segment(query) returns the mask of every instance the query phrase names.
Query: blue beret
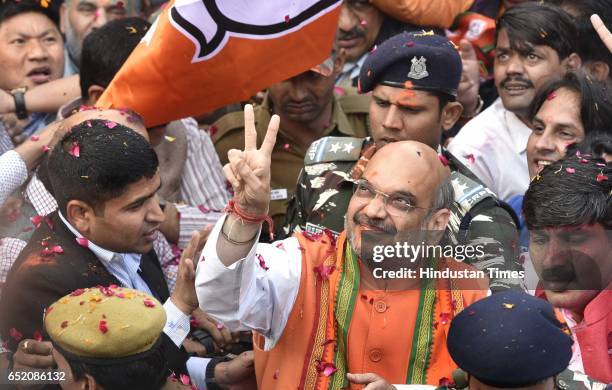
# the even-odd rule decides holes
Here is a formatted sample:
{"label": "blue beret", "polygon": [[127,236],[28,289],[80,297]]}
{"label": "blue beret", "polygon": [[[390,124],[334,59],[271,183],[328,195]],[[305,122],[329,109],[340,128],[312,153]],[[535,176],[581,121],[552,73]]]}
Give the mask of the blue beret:
{"label": "blue beret", "polygon": [[464,309],[451,323],[447,341],[448,350],[452,358],[460,368],[483,383],[490,386],[506,388],[527,386],[554,376],[566,369],[572,355],[572,338],[563,331],[563,326],[556,318],[552,306],[546,301],[518,291],[507,291],[498,293],[479,301]]}
{"label": "blue beret", "polygon": [[411,89],[434,91],[456,96],[459,83],[461,78],[462,66],[460,55],[454,45],[447,38],[428,32],[422,31],[420,32],[405,32],[394,36],[383,42],[372,52],[368,56],[361,69],[358,84],[360,91],[364,93],[373,90],[376,85],[381,84],[401,88],[406,88],[406,82],[411,82]]}

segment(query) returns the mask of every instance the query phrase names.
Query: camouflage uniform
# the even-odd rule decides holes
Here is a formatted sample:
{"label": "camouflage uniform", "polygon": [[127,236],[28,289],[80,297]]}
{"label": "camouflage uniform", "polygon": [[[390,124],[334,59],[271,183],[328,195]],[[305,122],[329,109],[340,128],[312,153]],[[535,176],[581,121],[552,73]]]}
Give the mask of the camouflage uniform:
{"label": "camouflage uniform", "polygon": [[[272,190],[269,215],[273,218],[276,227],[280,228],[284,222],[288,201],[291,197],[296,184],[296,180],[303,165],[306,152],[306,148],[297,145],[292,135],[287,133],[280,127],[271,159],[271,186]],[[359,137],[366,137],[369,133],[369,119],[368,114],[369,96],[357,95],[355,90],[342,90],[342,96],[334,96],[331,124],[323,131],[322,136],[331,135],[343,135]],[[234,112],[223,116],[214,124],[216,131],[212,137],[213,142],[222,163],[228,163],[227,152],[231,149],[237,149],[242,150],[244,146],[244,117],[242,112]],[[256,107],[254,111],[258,145],[262,144],[272,113],[269,100],[266,94],[262,105]]]}
{"label": "camouflage uniform", "polygon": [[[351,171],[362,155],[374,153],[374,143],[369,138],[335,137],[325,137],[313,143],[306,154],[304,169],[300,173],[294,196],[289,203],[283,235],[288,235],[295,231],[305,230],[315,233],[327,228],[337,234],[343,230],[347,207],[353,192],[353,181]],[[450,161],[451,178],[455,193],[455,199],[445,239],[445,244],[478,245],[483,243],[485,255],[475,261],[465,260],[480,270],[491,268],[507,271],[520,271],[524,268],[518,262],[518,251],[517,230],[512,211],[497,200],[494,194],[482,185],[478,179],[450,153],[444,149],[443,154]],[[491,278],[490,287],[494,292],[510,288],[523,288],[521,278]]]}

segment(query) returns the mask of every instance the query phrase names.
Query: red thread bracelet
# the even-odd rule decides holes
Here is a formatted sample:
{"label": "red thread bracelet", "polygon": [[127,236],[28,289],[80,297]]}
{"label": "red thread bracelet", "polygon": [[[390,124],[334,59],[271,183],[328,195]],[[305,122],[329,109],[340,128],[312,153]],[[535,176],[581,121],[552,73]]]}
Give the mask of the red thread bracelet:
{"label": "red thread bracelet", "polygon": [[241,222],[245,223],[249,223],[256,224],[264,222],[268,222],[270,241],[273,241],[274,237],[273,228],[274,230],[274,225],[273,221],[271,217],[267,215],[257,215],[249,213],[242,209],[234,199],[231,199],[228,204],[223,211],[228,214],[234,214]]}

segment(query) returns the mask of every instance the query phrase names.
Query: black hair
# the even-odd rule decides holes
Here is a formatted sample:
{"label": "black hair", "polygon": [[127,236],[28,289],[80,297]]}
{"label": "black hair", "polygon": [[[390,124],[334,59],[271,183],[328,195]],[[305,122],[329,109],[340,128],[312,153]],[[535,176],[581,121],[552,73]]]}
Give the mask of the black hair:
{"label": "black hair", "polygon": [[561,9],[550,5],[532,2],[527,2],[511,7],[498,19],[496,29],[496,43],[500,31],[504,30],[507,32],[511,48],[519,52],[527,53],[531,51],[534,46],[549,46],[557,52],[560,60],[567,58],[570,54],[574,53],[579,44],[577,31],[571,16]]}
{"label": "black hair", "polygon": [[551,227],[574,226],[600,224],[607,229],[612,228],[612,165],[607,163],[603,160],[578,151],[544,168],[540,173],[531,183],[524,197],[523,206],[523,212],[526,224],[529,230]]}
{"label": "black hair", "polygon": [[30,0],[25,0],[21,1],[17,0],[2,0],[0,3],[0,24],[4,23],[7,20],[18,15],[31,12],[40,13],[49,18],[59,30],[59,16],[56,10],[48,7],[44,7],[38,2]]}
{"label": "black hair", "polygon": [[576,51],[583,61],[599,61],[607,63],[612,68],[612,54],[607,48],[593,27],[589,17],[593,14],[598,14],[608,29],[612,29],[612,0],[549,0],[550,3],[557,5],[567,10],[570,14],[575,15],[574,18],[580,40],[580,44],[576,47]]}
{"label": "black hair", "polygon": [[157,390],[163,387],[169,374],[167,358],[165,351],[164,343],[157,343],[151,353],[140,359],[127,362],[122,362],[118,364],[108,364],[98,365],[87,362],[80,361],[78,357],[63,355],[70,366],[74,380],[83,379],[87,374],[94,378],[99,385],[106,389],[121,390]]}
{"label": "black hair", "polygon": [[[107,200],[121,196],[129,185],[145,178],[151,178],[156,174],[158,166],[157,156],[147,140],[135,131],[116,123],[103,120],[95,119],[83,122],[73,127],[54,148],[49,157],[48,166],[49,179],[60,210],[66,214],[66,205],[71,200],[79,200],[87,203],[98,213],[103,213],[104,204]],[[75,152],[77,147],[79,152],[77,157]]]}
{"label": "black hair", "polygon": [[578,144],[573,144],[568,146],[567,153],[575,154],[577,151],[586,154],[591,154],[598,158],[603,158],[607,155],[612,156],[612,128],[605,129],[607,130],[589,132],[585,137],[585,139]]}
{"label": "black hair", "polygon": [[89,96],[88,89],[93,85],[98,85],[106,88],[134,49],[144,36],[150,25],[147,21],[133,16],[112,21],[87,35],[83,43],[80,67],[80,85],[82,98],[86,100]]}
{"label": "black hair", "polygon": [[534,98],[530,107],[528,118],[531,123],[546,100],[552,94],[563,88],[575,92],[579,95],[581,120],[585,133],[585,135],[592,131],[601,131],[612,125],[612,96],[610,83],[597,80],[580,72],[568,72],[562,78],[551,80],[540,89]]}

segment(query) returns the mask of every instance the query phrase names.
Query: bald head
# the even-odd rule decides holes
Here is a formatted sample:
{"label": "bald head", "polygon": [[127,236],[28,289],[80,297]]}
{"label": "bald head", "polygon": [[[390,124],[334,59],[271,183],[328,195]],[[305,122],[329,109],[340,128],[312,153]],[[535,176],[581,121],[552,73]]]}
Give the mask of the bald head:
{"label": "bald head", "polygon": [[376,152],[367,165],[351,199],[347,210],[345,226],[348,240],[355,251],[359,253],[361,246],[361,233],[365,231],[378,231],[392,234],[419,230],[428,232],[435,231],[427,240],[433,243],[439,242],[450,218],[450,209],[454,199],[449,169],[441,163],[435,150],[425,144],[414,141],[401,141],[388,144]]}
{"label": "bald head", "polygon": [[[436,151],[429,146],[416,141],[400,141],[386,145],[376,152],[368,164],[364,172],[364,177],[370,179],[374,176],[379,180],[386,182],[397,182],[401,187],[402,183],[419,193],[414,195],[418,198],[433,199],[441,185],[448,181],[450,176],[450,169],[442,164]],[[421,206],[429,207],[433,202]]]}

